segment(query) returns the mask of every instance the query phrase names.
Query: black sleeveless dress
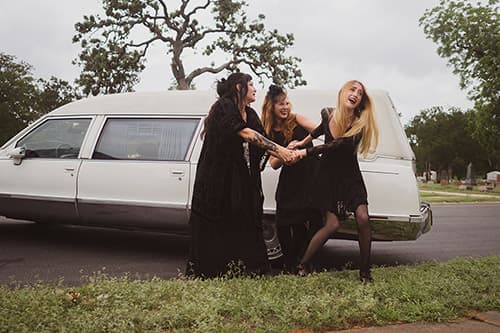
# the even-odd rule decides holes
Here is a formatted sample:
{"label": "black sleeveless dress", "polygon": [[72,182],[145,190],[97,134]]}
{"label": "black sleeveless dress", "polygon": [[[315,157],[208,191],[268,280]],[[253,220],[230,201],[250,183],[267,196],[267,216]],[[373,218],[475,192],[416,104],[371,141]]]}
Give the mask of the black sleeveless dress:
{"label": "black sleeveless dress", "polygon": [[362,137],[362,133],[350,137],[335,139],[329,129],[329,118],[334,109],[323,109],[321,112],[321,123],[311,134],[314,139],[324,133],[325,137],[325,145],[320,145],[308,150],[308,154],[322,154],[315,190],[313,194],[313,202],[315,206],[323,211],[329,211],[333,213],[341,220],[347,218],[347,212],[354,212],[359,205],[368,205],[366,187],[362,177],[357,157],[357,149]]}

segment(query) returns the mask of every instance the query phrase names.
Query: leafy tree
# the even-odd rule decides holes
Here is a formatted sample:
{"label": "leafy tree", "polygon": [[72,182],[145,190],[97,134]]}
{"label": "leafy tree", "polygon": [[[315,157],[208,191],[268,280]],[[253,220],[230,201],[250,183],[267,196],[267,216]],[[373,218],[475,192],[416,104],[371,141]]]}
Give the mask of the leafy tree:
{"label": "leafy tree", "polygon": [[498,0],[491,0],[479,2],[474,6],[470,1],[462,0],[442,0],[438,6],[427,10],[420,19],[420,24],[423,28],[426,36],[438,44],[437,52],[442,57],[447,58],[455,74],[459,75],[461,88],[467,90],[471,99],[475,102],[472,121],[473,127],[473,135],[486,149],[490,168],[498,168],[500,153],[500,92],[500,37]]}
{"label": "leafy tree", "polygon": [[38,97],[36,84],[34,78],[31,76],[32,66],[24,62],[15,63],[15,57],[0,52],[0,145],[14,134],[26,126],[27,124],[38,116],[34,106]]}
{"label": "leafy tree", "polygon": [[0,144],[2,144],[7,140],[34,120],[38,118],[42,115],[78,97],[76,90],[70,86],[68,82],[52,77],[48,82],[42,79],[36,80],[32,75],[33,67],[25,62],[16,62],[16,57],[11,55],[0,53]]}
{"label": "leafy tree", "polygon": [[[84,86],[84,91],[94,93],[99,90],[89,86],[117,86],[124,85],[129,89],[134,83],[138,73],[143,69],[141,61],[146,56],[149,46],[161,42],[171,60],[171,70],[179,89],[190,89],[195,78],[206,73],[216,74],[224,70],[237,71],[240,65],[247,65],[260,79],[269,78],[275,82],[293,87],[306,84],[298,67],[299,58],[286,56],[285,51],[295,43],[293,34],[280,35],[277,30],[266,30],[263,22],[265,18],[261,13],[256,20],[249,20],[244,9],[249,5],[243,0],[179,0],[177,8],[170,8],[172,2],[161,0],[103,0],[105,18],[98,15],[84,16],[83,21],[74,25],[77,33],[73,38],[73,42],[80,42],[83,49],[78,62],[90,76],[97,76],[104,70],[110,72],[125,72],[126,76],[115,78],[113,82],[105,83],[106,77],[89,85],[88,79],[80,77],[79,83]],[[183,61],[186,51],[200,52],[209,59],[220,58],[224,60],[217,64],[213,61],[208,65],[187,70]],[[118,50],[127,61],[112,61],[116,58],[107,54],[116,54]]]}
{"label": "leafy tree", "polygon": [[138,74],[145,68],[143,59],[138,51],[127,52],[127,47],[120,42],[115,40],[109,41],[102,41],[98,39],[92,39],[89,45],[86,40],[82,40],[82,46],[84,48],[80,55],[78,60],[74,59],[73,63],[83,67],[82,71],[79,78],[74,82],[81,87],[82,91],[85,96],[103,94],[108,94],[133,91],[133,86],[139,82],[139,78]]}
{"label": "leafy tree", "polygon": [[39,90],[38,94],[37,113],[40,114],[44,114],[49,112],[60,106],[64,105],[76,99],[80,98],[79,92],[66,81],[57,78],[53,76],[48,81],[41,79],[38,80],[38,86]]}
{"label": "leafy tree", "polygon": [[484,149],[472,135],[472,130],[469,125],[470,123],[470,118],[474,116],[471,112],[464,112],[457,108],[452,107],[445,111],[443,107],[434,107],[424,110],[414,117],[406,127],[406,133],[409,138],[412,148],[415,153],[417,162],[417,172],[421,174],[425,171],[436,170],[440,172],[445,169],[450,177],[464,178],[466,174],[466,169],[469,162],[471,162],[475,165],[475,169],[480,173],[486,172],[488,163]]}

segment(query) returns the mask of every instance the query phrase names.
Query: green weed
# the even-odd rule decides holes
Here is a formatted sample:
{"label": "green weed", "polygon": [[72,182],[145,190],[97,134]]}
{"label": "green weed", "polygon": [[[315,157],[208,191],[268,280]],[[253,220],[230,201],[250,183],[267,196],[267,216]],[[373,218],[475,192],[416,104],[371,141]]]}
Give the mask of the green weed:
{"label": "green weed", "polygon": [[254,278],[242,277],[205,280],[180,278],[168,281],[155,278],[148,281],[133,280],[129,277],[115,278],[104,275],[97,275],[89,279],[87,284],[77,287],[67,287],[60,283],[10,287],[0,285],[0,332],[242,332],[288,332],[299,328],[317,331],[343,329],[355,326],[383,325],[399,322],[445,322],[464,316],[468,310],[500,310],[500,255],[476,259],[459,259],[444,263],[431,263],[390,268],[374,268],[373,273],[375,283],[362,285],[357,279],[357,271],[346,270],[337,272],[314,273],[306,277],[287,275]]}

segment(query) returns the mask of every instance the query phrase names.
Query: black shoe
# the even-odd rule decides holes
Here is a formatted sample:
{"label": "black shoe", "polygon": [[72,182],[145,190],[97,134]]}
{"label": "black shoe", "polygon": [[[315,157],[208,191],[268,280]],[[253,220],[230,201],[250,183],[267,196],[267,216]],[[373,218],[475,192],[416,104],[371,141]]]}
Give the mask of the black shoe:
{"label": "black shoe", "polygon": [[361,282],[366,283],[372,283],[373,281],[373,277],[372,279],[371,272],[369,271],[360,271],[360,275],[359,278]]}
{"label": "black shoe", "polygon": [[296,274],[299,276],[306,276],[309,272],[306,266],[307,265],[302,264],[298,264],[296,268]]}

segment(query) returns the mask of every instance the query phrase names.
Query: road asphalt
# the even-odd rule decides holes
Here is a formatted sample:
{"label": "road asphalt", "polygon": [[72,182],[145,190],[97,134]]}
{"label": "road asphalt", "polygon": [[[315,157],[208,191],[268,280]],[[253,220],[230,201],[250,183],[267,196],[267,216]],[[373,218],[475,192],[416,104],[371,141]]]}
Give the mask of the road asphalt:
{"label": "road asphalt", "polygon": [[357,328],[339,331],[332,331],[328,333],[403,333],[486,333],[500,333],[500,312],[496,311],[488,311],[490,312],[473,313],[467,318],[448,323],[441,323],[437,324],[433,323],[424,323],[402,324],[377,327]]}

